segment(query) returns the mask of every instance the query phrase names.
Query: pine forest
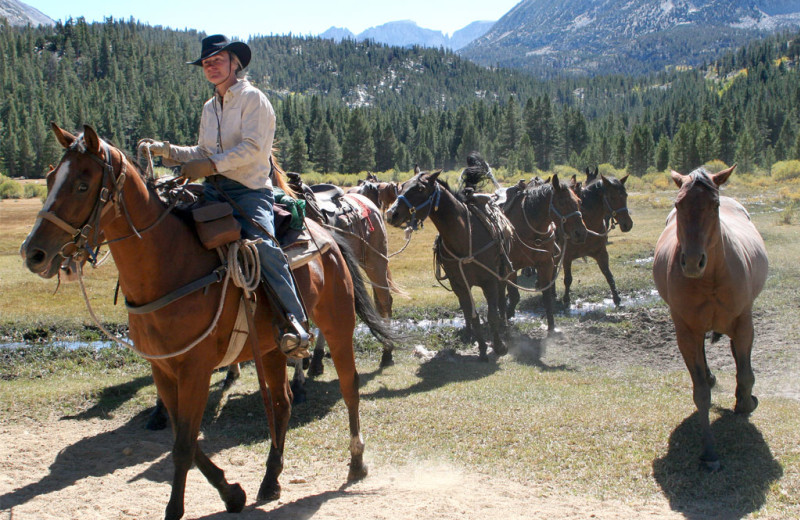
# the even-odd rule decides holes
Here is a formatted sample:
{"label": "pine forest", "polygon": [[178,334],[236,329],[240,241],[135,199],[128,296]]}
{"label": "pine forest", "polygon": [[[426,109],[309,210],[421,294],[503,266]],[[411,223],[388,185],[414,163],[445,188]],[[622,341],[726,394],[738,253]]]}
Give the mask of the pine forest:
{"label": "pine forest", "polygon": [[[492,166],[512,172],[535,172],[566,164],[578,169],[606,163],[635,175],[672,168],[685,173],[711,160],[739,164],[739,171],[768,172],[775,162],[800,158],[800,34],[792,33],[766,37],[699,69],[676,69],[636,76],[560,77],[542,80],[514,70],[480,67],[449,51],[416,47],[405,49],[371,43],[282,36],[258,36],[248,41],[255,56],[247,71],[250,81],[267,93],[278,114],[277,155],[285,170],[322,173],[407,172],[415,167],[461,169],[470,150],[480,151]],[[4,94],[0,100],[0,173],[12,177],[41,178],[60,157],[60,147],[49,131],[49,120],[76,132],[86,123],[132,155],[137,141],[145,136],[184,145],[196,142],[202,104],[213,93],[199,68],[185,64],[197,58],[203,33],[179,31],[112,19],[90,25],[80,18],[48,27],[11,27],[0,19],[0,81]]]}

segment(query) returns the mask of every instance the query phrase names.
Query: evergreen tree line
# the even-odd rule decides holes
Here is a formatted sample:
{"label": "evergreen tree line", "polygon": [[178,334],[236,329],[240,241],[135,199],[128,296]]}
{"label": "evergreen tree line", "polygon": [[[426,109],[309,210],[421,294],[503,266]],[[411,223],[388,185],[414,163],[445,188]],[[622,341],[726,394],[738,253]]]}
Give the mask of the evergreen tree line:
{"label": "evergreen tree line", "polygon": [[[741,170],[767,169],[777,160],[800,159],[800,77],[796,66],[800,52],[798,34],[782,34],[758,41],[697,70],[671,70],[647,76],[629,77],[563,78],[541,81],[516,71],[481,68],[448,51],[422,48],[401,49],[373,43],[276,36],[251,38],[254,59],[248,70],[251,81],[269,95],[276,110],[278,157],[285,168],[293,171],[346,172],[410,170],[414,167],[453,169],[463,167],[467,153],[478,149],[492,165],[529,173],[565,163],[577,168],[608,162],[635,175],[670,167],[685,172],[712,159],[739,163]],[[88,24],[81,18],[51,27],[10,27],[0,19],[0,83],[6,93],[0,101],[0,171],[9,176],[41,177],[61,154],[46,124],[51,120],[76,131],[86,122],[111,141],[131,153],[140,137],[152,137],[182,144],[195,143],[202,103],[213,93],[199,69],[185,64],[198,56],[201,33],[149,27],[132,20]]]}

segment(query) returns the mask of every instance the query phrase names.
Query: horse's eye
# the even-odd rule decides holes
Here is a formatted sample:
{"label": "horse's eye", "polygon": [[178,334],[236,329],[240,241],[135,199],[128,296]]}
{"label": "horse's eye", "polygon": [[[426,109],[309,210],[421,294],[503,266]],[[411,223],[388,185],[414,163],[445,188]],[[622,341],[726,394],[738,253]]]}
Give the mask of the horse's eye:
{"label": "horse's eye", "polygon": [[82,193],[88,191],[89,188],[87,183],[81,182],[77,187],[77,192]]}

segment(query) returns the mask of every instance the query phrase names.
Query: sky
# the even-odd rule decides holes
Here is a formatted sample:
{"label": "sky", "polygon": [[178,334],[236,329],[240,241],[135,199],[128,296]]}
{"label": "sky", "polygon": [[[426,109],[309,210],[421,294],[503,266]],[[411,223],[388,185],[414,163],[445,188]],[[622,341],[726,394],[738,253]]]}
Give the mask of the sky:
{"label": "sky", "polygon": [[89,22],[101,22],[109,16],[124,20],[131,18],[152,26],[162,26],[180,30],[195,29],[209,34],[222,33],[231,38],[246,40],[251,36],[292,34],[297,36],[318,35],[333,26],[347,29],[357,34],[368,28],[399,20],[412,20],[421,27],[440,31],[449,35],[474,21],[497,20],[514,7],[520,0],[280,0],[235,2],[231,3],[206,0],[136,0],[132,1],[110,0],[24,0],[28,4],[54,20],[83,17]]}

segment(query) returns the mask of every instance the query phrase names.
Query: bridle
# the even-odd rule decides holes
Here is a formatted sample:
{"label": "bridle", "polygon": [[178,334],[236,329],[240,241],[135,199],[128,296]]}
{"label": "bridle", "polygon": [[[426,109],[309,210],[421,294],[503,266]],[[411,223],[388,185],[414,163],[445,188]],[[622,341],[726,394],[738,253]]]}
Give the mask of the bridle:
{"label": "bridle", "polygon": [[[397,197],[395,204],[402,202],[408,207],[410,215],[409,226],[414,230],[416,230],[432,212],[438,210],[441,194],[440,188],[437,182],[433,180],[434,184],[434,189],[425,201],[417,205],[413,204],[402,194]],[[419,219],[417,217],[417,211],[426,207],[431,205],[432,207],[423,218]]]}
{"label": "bridle", "polygon": [[[98,252],[102,244],[99,240],[100,231],[99,226],[100,221],[111,207],[107,204],[112,201],[119,217],[121,207],[125,209],[122,197],[122,189],[127,177],[126,161],[121,161],[120,172],[115,178],[111,155],[110,147],[106,142],[101,141],[106,159],[105,160],[87,151],[80,136],[66,149],[64,156],[71,151],[87,155],[102,167],[103,177],[97,198],[91,211],[88,216],[80,226],[74,227],[52,211],[40,211],[37,216],[54,224],[67,233],[72,238],[59,247],[59,255],[65,259],[72,258],[81,261],[89,261],[92,265],[96,265]],[[61,163],[65,159],[62,155]]]}
{"label": "bridle", "polygon": [[550,200],[550,211],[559,219],[562,226],[563,227],[570,218],[577,217],[582,220],[582,214],[580,210],[576,210],[566,215],[562,215],[558,210],[553,203],[553,199],[555,194],[555,188],[552,190]]}
{"label": "bridle", "polygon": [[[80,135],[65,151],[61,163],[68,152],[75,152],[87,155],[102,168],[103,176],[97,198],[89,215],[79,227],[74,227],[52,211],[40,211],[37,217],[51,222],[70,235],[71,239],[64,243],[59,249],[59,255],[66,260],[71,258],[79,262],[87,261],[93,266],[97,266],[99,249],[104,245],[124,240],[134,236],[141,239],[141,235],[157,226],[174,208],[178,202],[176,198],[154,223],[140,230],[133,223],[124,201],[123,190],[127,177],[127,161],[121,158],[119,172],[115,177],[111,148],[105,141],[99,140],[105,156],[105,160],[87,150]],[[112,207],[115,211],[117,218],[124,214],[132,233],[125,236],[101,242],[99,237],[100,233],[100,221]],[[113,201],[113,206],[108,204]]]}

